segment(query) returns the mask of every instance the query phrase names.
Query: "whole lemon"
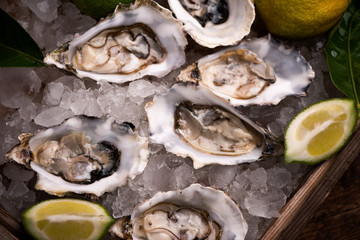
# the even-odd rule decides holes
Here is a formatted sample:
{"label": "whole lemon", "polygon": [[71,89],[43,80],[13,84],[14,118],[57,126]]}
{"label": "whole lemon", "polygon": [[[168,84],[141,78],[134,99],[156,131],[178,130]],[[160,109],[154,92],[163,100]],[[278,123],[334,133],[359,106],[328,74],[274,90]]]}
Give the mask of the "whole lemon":
{"label": "whole lemon", "polygon": [[307,38],[321,34],[327,31],[338,22],[351,0],[255,0],[255,5],[258,13],[263,20],[268,30],[272,33],[276,35],[291,39]]}

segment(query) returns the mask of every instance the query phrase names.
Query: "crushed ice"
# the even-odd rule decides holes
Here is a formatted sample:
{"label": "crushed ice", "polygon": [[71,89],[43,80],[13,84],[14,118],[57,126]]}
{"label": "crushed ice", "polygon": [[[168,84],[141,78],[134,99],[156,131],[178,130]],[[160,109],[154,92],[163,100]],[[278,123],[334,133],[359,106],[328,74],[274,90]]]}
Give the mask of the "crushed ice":
{"label": "crushed ice", "polygon": [[[126,121],[133,123],[142,136],[149,136],[144,108],[154,95],[166,92],[174,82],[179,70],[173,72],[163,79],[140,79],[124,85],[118,85],[107,83],[82,80],[72,76],[67,76],[53,68],[30,69],[0,69],[0,80],[3,86],[0,91],[1,136],[0,143],[0,152],[2,156],[14,145],[18,143],[17,136],[24,132],[30,132],[59,124],[68,118],[77,115],[84,115],[100,117],[114,117],[118,123]],[[184,188],[195,182],[225,190],[240,206],[249,225],[249,231],[246,239],[258,239],[266,229],[272,218],[279,217],[279,211],[295,188],[307,168],[296,164],[285,166],[281,157],[250,164],[244,164],[237,166],[225,166],[213,165],[194,170],[190,159],[186,159],[167,153],[161,145],[150,144],[151,157],[145,171],[132,180],[125,186],[103,196],[99,201],[116,217],[129,215],[134,205],[145,200],[157,192]],[[0,2],[0,7],[14,16],[33,37],[45,54],[61,44],[72,39],[73,34],[84,31],[94,25],[97,21],[87,16],[81,15],[77,8],[70,1],[46,0],[27,1],[23,0],[14,1],[7,0]],[[317,76],[309,87],[307,97],[290,97],[276,106],[258,106],[238,109],[260,123],[279,137],[283,135],[287,124],[299,111],[309,104],[328,97],[334,93],[334,89],[330,87],[326,64],[322,51],[324,44],[323,40],[319,39],[301,47],[301,51],[313,66]],[[4,158],[0,158],[1,171],[0,180],[0,199],[2,207],[18,220],[22,210],[43,198],[44,194],[33,190],[34,173],[11,163],[6,163]],[[188,64],[211,51],[190,42],[187,51]]]}

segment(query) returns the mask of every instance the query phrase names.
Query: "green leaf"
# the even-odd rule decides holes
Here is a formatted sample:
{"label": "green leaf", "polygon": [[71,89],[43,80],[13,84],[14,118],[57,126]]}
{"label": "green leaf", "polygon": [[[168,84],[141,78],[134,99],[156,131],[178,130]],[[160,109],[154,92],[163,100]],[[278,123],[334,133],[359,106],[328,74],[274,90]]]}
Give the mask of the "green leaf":
{"label": "green leaf", "polygon": [[40,49],[36,43],[26,31],[22,28],[20,24],[0,8],[0,67],[36,67],[43,66],[43,55]]}
{"label": "green leaf", "polygon": [[346,95],[356,101],[358,109],[360,108],[360,5],[360,0],[352,0],[352,1],[345,12],[341,21],[333,30],[326,45],[325,50],[328,65],[331,78],[335,86]]}
{"label": "green leaf", "polygon": [[99,19],[106,16],[114,11],[116,7],[119,3],[126,4],[128,4],[135,1],[136,0],[101,0],[103,1],[95,0],[72,0],[72,1],[77,7],[80,11],[82,13],[92,17],[96,19]]}

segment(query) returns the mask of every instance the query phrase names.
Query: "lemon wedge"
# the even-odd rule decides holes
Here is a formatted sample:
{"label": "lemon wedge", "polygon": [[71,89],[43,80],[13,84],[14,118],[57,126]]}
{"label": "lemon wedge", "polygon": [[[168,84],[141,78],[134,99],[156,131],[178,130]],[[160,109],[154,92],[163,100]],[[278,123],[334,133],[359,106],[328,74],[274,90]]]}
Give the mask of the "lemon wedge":
{"label": "lemon wedge", "polygon": [[353,131],[357,120],[357,110],[354,101],[350,99],[331,99],[314,104],[300,112],[290,123],[285,133],[285,162],[288,163],[296,162],[308,164],[315,164],[326,159],[343,147]]}
{"label": "lemon wedge", "polygon": [[41,202],[33,206],[25,211],[22,216],[22,221],[25,228],[34,239],[59,240],[79,240],[100,239],[105,234],[107,230],[114,221],[105,208],[98,204],[83,200],[71,199],[55,199]]}

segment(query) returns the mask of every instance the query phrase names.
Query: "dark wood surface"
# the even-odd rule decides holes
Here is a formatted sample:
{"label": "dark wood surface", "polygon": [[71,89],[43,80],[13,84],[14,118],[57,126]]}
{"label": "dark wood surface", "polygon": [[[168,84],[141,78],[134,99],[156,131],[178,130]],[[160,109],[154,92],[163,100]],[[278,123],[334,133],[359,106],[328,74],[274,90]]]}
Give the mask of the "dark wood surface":
{"label": "dark wood surface", "polygon": [[360,239],[360,156],[355,160],[351,165],[332,190],[322,205],[318,209],[310,221],[302,231],[296,240],[355,240]]}

